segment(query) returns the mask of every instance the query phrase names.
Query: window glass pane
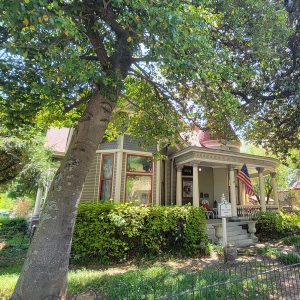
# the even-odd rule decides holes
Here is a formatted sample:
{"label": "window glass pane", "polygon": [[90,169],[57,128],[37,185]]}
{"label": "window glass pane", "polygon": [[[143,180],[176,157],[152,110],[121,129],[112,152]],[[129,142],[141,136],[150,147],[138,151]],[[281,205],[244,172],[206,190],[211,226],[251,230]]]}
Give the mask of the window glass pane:
{"label": "window glass pane", "polygon": [[133,201],[137,200],[141,204],[149,204],[151,201],[151,176],[127,176],[126,185],[126,200],[129,201]]}
{"label": "window glass pane", "polygon": [[152,170],[152,158],[148,157],[145,157],[128,155],[127,159],[128,161],[128,171],[131,172],[151,172]]}
{"label": "window glass pane", "polygon": [[111,195],[111,180],[103,180],[102,183],[101,187],[101,191],[100,200],[109,200]]}
{"label": "window glass pane", "polygon": [[111,155],[104,155],[103,158],[103,164],[102,177],[103,179],[107,179],[112,177],[113,167],[113,156]]}

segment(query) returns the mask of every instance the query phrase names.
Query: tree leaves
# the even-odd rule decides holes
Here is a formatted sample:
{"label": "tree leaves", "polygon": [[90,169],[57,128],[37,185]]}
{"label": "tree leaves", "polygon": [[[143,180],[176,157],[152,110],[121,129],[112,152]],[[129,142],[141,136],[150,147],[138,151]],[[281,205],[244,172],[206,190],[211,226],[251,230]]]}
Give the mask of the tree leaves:
{"label": "tree leaves", "polygon": [[[91,1],[80,2],[76,1],[65,2],[57,1],[32,0],[27,2],[12,2],[0,1],[3,23],[2,34],[4,41],[1,47],[5,54],[0,60],[3,79],[1,83],[3,92],[1,103],[2,117],[9,126],[17,126],[25,123],[46,126],[50,124],[72,125],[79,117],[87,102],[80,101],[82,95],[96,88],[110,101],[122,103],[121,98],[130,100],[134,114],[128,115],[127,120],[135,120],[135,127],[128,124],[127,128],[135,128],[136,134],[144,135],[146,129],[157,125],[157,129],[146,130],[150,135],[148,141],[165,136],[175,138],[175,131],[181,131],[173,119],[182,119],[188,125],[206,126],[212,121],[211,114],[216,114],[213,121],[216,128],[221,129],[215,134],[223,136],[224,120],[240,128],[240,132],[244,131],[248,138],[272,148],[274,152],[285,155],[290,147],[297,147],[292,136],[298,134],[292,125],[298,122],[296,113],[299,89],[296,85],[298,73],[293,70],[291,78],[281,79],[281,74],[291,67],[291,53],[290,39],[295,33],[294,27],[285,25],[288,17],[282,2],[257,0],[233,1],[167,1],[125,0],[102,2],[96,5]],[[276,116],[281,121],[264,124],[267,114]],[[268,131],[281,135],[282,143],[270,138]],[[289,114],[280,115],[277,106],[285,109]],[[167,127],[152,123],[156,118]],[[278,126],[279,122],[289,126]],[[288,131],[288,135],[283,134],[284,129]],[[265,97],[275,97],[269,101]],[[283,99],[280,103],[273,99]],[[289,98],[291,92],[295,98]],[[173,131],[168,126],[175,126]]]}

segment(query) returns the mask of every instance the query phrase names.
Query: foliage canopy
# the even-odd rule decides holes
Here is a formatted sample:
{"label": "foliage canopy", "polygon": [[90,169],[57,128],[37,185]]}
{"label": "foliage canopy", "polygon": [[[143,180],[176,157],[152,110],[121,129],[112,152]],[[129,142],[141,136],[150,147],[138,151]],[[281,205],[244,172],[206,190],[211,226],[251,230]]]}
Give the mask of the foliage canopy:
{"label": "foliage canopy", "polygon": [[[174,141],[185,125],[210,126],[212,120],[219,125],[213,128],[222,128],[229,122],[238,125],[247,125],[247,137],[279,154],[286,155],[290,148],[298,147],[299,100],[299,29],[294,24],[298,17],[297,3],[286,8],[284,2],[256,0],[236,1],[155,1],[137,0],[93,1],[26,0],[22,1],[0,1],[2,23],[1,28],[1,52],[0,67],[2,92],[0,98],[0,117],[10,128],[20,124],[46,126],[50,124],[71,126],[78,119],[95,88],[119,107],[113,118],[115,124],[110,126],[118,132],[127,130],[136,135],[149,135],[147,141],[151,143],[167,138]],[[130,110],[131,114],[121,112]],[[224,133],[214,132],[219,136]]]}

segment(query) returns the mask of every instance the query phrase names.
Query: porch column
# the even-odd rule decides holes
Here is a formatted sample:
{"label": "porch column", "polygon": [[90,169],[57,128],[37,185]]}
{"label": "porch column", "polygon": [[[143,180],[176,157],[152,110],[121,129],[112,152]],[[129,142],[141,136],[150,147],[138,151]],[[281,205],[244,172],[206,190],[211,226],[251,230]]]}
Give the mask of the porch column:
{"label": "porch column", "polygon": [[193,206],[198,207],[199,207],[199,200],[200,196],[199,191],[199,167],[197,163],[194,163],[193,166]]}
{"label": "porch column", "polygon": [[276,174],[277,173],[273,172],[269,175],[271,175],[271,179],[272,187],[274,195],[274,204],[279,208],[278,194],[277,190],[276,181]]}
{"label": "porch column", "polygon": [[176,192],[176,205],[178,206],[182,206],[182,170],[183,166],[179,165],[177,167],[177,171]]}
{"label": "porch column", "polygon": [[240,190],[240,201],[241,203],[239,204],[244,205],[246,204],[246,195],[245,184],[241,182],[239,182]]}
{"label": "porch column", "polygon": [[230,198],[232,214],[232,217],[236,217],[237,215],[237,210],[236,197],[235,180],[234,166],[230,165],[229,168],[229,174],[230,192]]}
{"label": "porch column", "polygon": [[157,160],[156,165],[156,193],[155,197],[156,199],[155,204],[156,206],[160,205],[161,201],[161,169],[161,161],[159,160]]}
{"label": "porch column", "polygon": [[39,217],[40,215],[41,203],[43,191],[43,188],[41,187],[39,187],[37,191],[36,197],[34,210],[33,215],[33,217]]}
{"label": "porch column", "polygon": [[263,174],[264,168],[260,168],[262,167],[258,168],[257,169],[259,177],[259,183],[260,193],[260,197],[261,211],[265,212],[266,211],[265,194],[264,179]]}

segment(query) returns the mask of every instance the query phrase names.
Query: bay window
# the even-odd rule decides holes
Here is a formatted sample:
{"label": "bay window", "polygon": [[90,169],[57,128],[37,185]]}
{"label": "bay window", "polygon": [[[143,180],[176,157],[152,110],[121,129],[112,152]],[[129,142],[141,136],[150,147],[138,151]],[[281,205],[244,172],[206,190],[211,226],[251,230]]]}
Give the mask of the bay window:
{"label": "bay window", "polygon": [[126,201],[138,201],[139,204],[151,204],[152,200],[152,188],[153,166],[153,161],[152,157],[133,155],[127,155],[126,181]]}
{"label": "bay window", "polygon": [[103,154],[102,157],[102,163],[100,181],[100,200],[108,200],[111,198],[112,190],[113,168],[114,168],[114,155],[112,154]]}

